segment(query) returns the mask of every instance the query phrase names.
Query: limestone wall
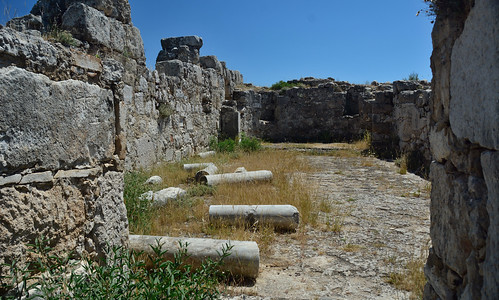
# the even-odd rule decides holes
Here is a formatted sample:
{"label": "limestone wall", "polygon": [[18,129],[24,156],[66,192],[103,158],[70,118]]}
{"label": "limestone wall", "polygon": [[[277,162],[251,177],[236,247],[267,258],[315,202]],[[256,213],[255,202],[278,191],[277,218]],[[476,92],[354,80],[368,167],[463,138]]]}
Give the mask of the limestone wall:
{"label": "limestone wall", "polygon": [[258,90],[254,89],[236,90],[233,94],[233,101],[224,102],[228,111],[238,111],[240,115],[240,131],[275,142],[289,141],[298,142],[318,142],[347,141],[360,138],[365,131],[371,132],[373,145],[376,151],[383,156],[396,156],[406,152],[418,158],[419,165],[412,169],[427,169],[431,158],[428,141],[429,119],[429,100],[431,93],[429,84],[425,81],[397,81],[393,83],[380,84],[375,82],[370,85],[357,85],[344,82],[337,82],[332,79],[308,79],[292,81],[302,86],[282,91]]}
{"label": "limestone wall", "polygon": [[498,150],[499,132],[499,11],[499,2],[492,0],[468,0],[453,9],[446,7],[447,3],[441,2],[432,35],[434,47],[432,56],[433,84],[434,95],[431,102],[430,139],[431,150],[434,160],[431,166],[432,193],[431,214],[431,236],[433,246],[424,270],[429,282],[425,289],[425,299],[499,299],[499,154]]}
{"label": "limestone wall", "polygon": [[[0,30],[0,207],[0,264],[9,263],[13,260],[23,262],[27,254],[25,245],[41,235],[47,237],[56,250],[75,250],[76,254],[104,255],[106,244],[126,244],[128,240],[128,224],[123,198],[123,173],[127,170],[149,167],[159,162],[176,160],[205,149],[211,136],[217,136],[221,104],[242,80],[240,72],[229,70],[213,56],[198,58],[202,40],[197,37],[187,37],[172,46],[170,38],[162,41],[164,51],[158,55],[157,70],[148,70],[145,65],[144,49],[140,33],[131,23],[129,3],[125,0],[76,1],[60,0],[37,1],[31,15],[12,20]],[[54,27],[71,32],[74,39],[64,40],[49,35]],[[198,45],[189,48],[192,38]]]}

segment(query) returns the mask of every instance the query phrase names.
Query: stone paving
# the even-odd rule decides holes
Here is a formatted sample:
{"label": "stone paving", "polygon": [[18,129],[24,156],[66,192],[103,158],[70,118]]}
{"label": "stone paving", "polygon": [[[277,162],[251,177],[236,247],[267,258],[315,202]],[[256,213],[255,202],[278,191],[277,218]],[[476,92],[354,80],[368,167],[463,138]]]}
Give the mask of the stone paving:
{"label": "stone paving", "polygon": [[230,287],[224,299],[409,299],[410,293],[398,290],[385,281],[392,272],[401,273],[408,261],[426,256],[426,250],[429,246],[429,234],[430,220],[429,213],[430,183],[414,174],[401,175],[394,163],[380,160],[372,157],[359,157],[305,156],[304,158],[317,168],[317,172],[309,174],[298,174],[315,187],[314,200],[321,204],[329,203],[330,212],[321,212],[319,216],[319,226],[294,233],[279,235],[276,240],[273,253],[263,257],[260,266],[260,274],[254,285],[245,287]]}

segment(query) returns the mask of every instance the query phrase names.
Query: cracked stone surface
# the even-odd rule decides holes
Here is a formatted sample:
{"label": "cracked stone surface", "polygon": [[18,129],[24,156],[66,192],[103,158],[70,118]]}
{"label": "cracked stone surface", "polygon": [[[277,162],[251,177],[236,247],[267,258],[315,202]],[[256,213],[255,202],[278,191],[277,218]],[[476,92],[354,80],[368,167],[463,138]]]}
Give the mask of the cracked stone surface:
{"label": "cracked stone surface", "polygon": [[[319,214],[319,227],[314,229],[310,228],[293,233],[278,235],[272,254],[263,257],[260,266],[260,274],[253,286],[230,287],[224,299],[409,299],[409,292],[398,290],[385,281],[391,272],[402,273],[408,261],[426,256],[426,250],[429,246],[429,236],[430,218],[429,210],[430,198],[430,183],[414,174],[401,175],[394,163],[380,160],[372,157],[357,157],[307,156],[303,158],[317,168],[317,172],[309,174],[298,174],[315,187],[314,201],[330,204],[331,212]],[[338,226],[342,227],[340,232],[335,232]]]}

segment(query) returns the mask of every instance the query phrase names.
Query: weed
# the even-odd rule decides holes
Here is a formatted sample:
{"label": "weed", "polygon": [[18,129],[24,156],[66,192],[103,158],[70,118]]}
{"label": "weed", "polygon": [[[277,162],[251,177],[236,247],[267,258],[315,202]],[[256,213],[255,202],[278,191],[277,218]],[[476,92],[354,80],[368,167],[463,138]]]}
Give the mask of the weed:
{"label": "weed", "polygon": [[404,80],[415,81],[419,81],[419,75],[417,73],[413,72],[409,74],[408,78],[404,78]]}
{"label": "weed", "polygon": [[75,40],[70,32],[65,30],[62,30],[55,25],[53,25],[50,31],[46,33],[45,34],[44,36],[47,40],[57,42],[62,44],[66,46],[75,46],[77,45],[77,41]]}
{"label": "weed", "polygon": [[418,257],[412,258],[405,266],[404,270],[401,272],[391,272],[386,279],[386,282],[395,286],[393,287],[411,292],[410,299],[422,299],[424,287],[426,283],[426,279],[424,273],[424,266],[426,262],[427,250],[423,249]]}
{"label": "weed", "polygon": [[227,245],[222,250],[217,261],[207,260],[197,269],[193,270],[191,266],[185,263],[188,256],[188,245],[180,243],[180,250],[175,256],[173,261],[164,261],[164,255],[166,251],[161,250],[162,246],[159,242],[156,246],[152,246],[154,254],[146,257],[147,261],[139,259],[145,255],[120,247],[109,247],[107,257],[98,264],[87,258],[83,263],[83,270],[77,271],[77,264],[69,263],[70,254],[63,256],[46,254],[52,250],[45,239],[36,239],[35,244],[29,245],[29,250],[35,254],[36,259],[29,261],[25,268],[21,268],[13,262],[10,269],[10,275],[1,279],[2,287],[10,292],[1,299],[20,299],[24,298],[49,299],[197,299],[215,299],[219,296],[218,285],[225,276],[220,269],[226,257],[230,255],[231,247]]}
{"label": "weed", "polygon": [[319,211],[326,213],[330,213],[332,210],[331,203],[329,203],[329,201],[325,199],[321,199],[320,203],[319,204]]}
{"label": "weed", "polygon": [[359,245],[355,244],[351,244],[349,243],[342,247],[343,251],[348,252],[356,252],[360,251],[363,247]]}
{"label": "weed", "polygon": [[192,187],[191,187],[187,190],[188,196],[193,197],[200,197],[208,195],[211,196],[215,193],[216,189],[215,187],[204,185],[196,185]]}
{"label": "weed", "polygon": [[134,233],[139,229],[144,230],[150,226],[150,221],[151,213],[149,200],[148,200],[140,196],[148,190],[144,183],[147,179],[147,175],[139,172],[130,172],[125,174],[124,179],[124,201],[127,208],[127,215],[129,223],[130,231]]}
{"label": "weed", "polygon": [[343,216],[339,216],[335,215],[337,216],[330,216],[327,218],[326,225],[326,230],[335,233],[340,233],[342,230],[344,223],[344,218]]}
{"label": "weed", "polygon": [[408,155],[404,154],[403,155],[396,159],[395,161],[395,165],[399,167],[399,174],[403,174],[401,175],[407,174],[407,156]]}
{"label": "weed", "polygon": [[168,118],[172,115],[174,114],[174,110],[169,103],[160,103],[158,107],[159,114],[160,118]]}

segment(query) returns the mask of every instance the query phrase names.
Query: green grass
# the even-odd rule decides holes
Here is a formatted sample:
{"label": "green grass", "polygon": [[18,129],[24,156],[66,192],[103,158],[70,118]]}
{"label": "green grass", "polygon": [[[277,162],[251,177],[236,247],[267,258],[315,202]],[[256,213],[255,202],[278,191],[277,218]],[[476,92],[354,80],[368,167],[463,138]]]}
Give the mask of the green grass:
{"label": "green grass", "polygon": [[302,87],[305,85],[297,83],[292,83],[286,82],[281,80],[281,81],[278,82],[274,84],[270,87],[271,90],[275,90],[276,91],[289,89],[295,87]]}
{"label": "green grass", "polygon": [[1,290],[8,291],[1,299],[20,299],[24,297],[40,299],[217,299],[219,295],[218,286],[225,276],[220,268],[223,264],[225,258],[230,255],[231,247],[225,246],[217,261],[207,260],[197,269],[186,263],[188,256],[188,245],[180,243],[180,250],[176,254],[173,261],[165,261],[163,257],[166,252],[161,250],[161,245],[152,246],[154,254],[146,256],[142,253],[137,253],[121,247],[115,247],[109,248],[108,258],[98,263],[88,259],[79,264],[72,262],[70,253],[65,255],[49,255],[52,249],[48,246],[48,241],[44,239],[37,239],[34,245],[28,245],[35,258],[29,261],[25,267],[19,267],[15,262],[10,265],[10,276],[0,278]]}

